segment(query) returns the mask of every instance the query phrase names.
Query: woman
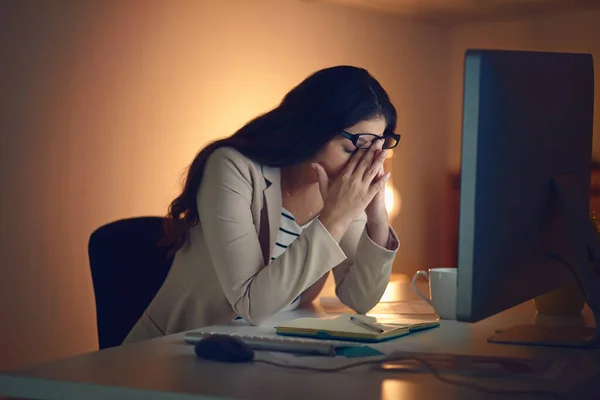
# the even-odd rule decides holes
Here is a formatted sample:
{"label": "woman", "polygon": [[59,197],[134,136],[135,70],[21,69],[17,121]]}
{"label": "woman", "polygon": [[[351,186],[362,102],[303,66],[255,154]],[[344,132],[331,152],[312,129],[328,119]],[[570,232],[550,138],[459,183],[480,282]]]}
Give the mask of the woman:
{"label": "woman", "polygon": [[189,168],[183,191],[170,205],[167,240],[176,252],[171,270],[162,287],[126,339],[127,343],[242,318],[252,324],[258,324],[279,311],[312,302],[321,290],[330,270],[334,274],[337,295],[343,303],[360,313],[367,312],[379,301],[387,285],[398,244],[396,235],[389,225],[384,200],[384,185],[390,175],[382,170],[387,148],[395,147],[400,137],[393,133],[396,122],[396,111],[383,88],[366,70],[349,66],[338,66],[317,71],[288,93],[278,107],[254,119],[230,137],[212,143],[199,152]]}

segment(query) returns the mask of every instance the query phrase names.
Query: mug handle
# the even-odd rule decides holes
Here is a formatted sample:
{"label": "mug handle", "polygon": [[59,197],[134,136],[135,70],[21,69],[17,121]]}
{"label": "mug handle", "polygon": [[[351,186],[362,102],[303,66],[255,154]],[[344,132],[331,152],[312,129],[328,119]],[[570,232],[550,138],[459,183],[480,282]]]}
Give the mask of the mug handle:
{"label": "mug handle", "polygon": [[419,291],[416,285],[416,281],[419,276],[422,276],[429,280],[429,276],[428,272],[423,270],[418,270],[414,275],[412,279],[412,286],[416,294],[425,301],[431,306],[433,307],[432,301],[426,296]]}

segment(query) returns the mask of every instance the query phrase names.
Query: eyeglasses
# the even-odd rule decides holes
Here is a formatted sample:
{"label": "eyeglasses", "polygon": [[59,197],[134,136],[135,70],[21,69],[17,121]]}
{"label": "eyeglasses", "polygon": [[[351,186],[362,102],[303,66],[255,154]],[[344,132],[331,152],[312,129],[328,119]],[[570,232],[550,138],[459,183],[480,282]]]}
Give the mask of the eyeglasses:
{"label": "eyeglasses", "polygon": [[340,131],[339,135],[349,140],[353,143],[355,147],[365,149],[369,148],[375,141],[379,140],[383,140],[382,149],[390,149],[396,147],[400,141],[401,135],[398,134],[385,132],[382,136],[380,136],[373,134],[352,134],[345,131]]}

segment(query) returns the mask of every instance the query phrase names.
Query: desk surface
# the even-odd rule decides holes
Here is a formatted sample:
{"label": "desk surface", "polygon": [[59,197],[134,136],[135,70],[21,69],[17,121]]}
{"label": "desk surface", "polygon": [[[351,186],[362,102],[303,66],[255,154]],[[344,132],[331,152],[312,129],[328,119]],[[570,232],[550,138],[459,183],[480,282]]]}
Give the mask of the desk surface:
{"label": "desk surface", "polygon": [[[335,373],[323,373],[285,369],[261,364],[230,364],[200,360],[195,357],[191,346],[185,345],[182,333],[143,342],[67,358],[10,372],[0,375],[0,394],[20,398],[55,399],[106,398],[141,399],[242,399],[284,398],[289,399],[326,398],[396,399],[400,398],[421,399],[437,398],[452,399],[511,398],[515,395],[490,395],[467,388],[443,383],[429,374],[404,374],[375,371],[373,366],[363,366]],[[559,390],[578,398],[592,398],[594,393],[600,393],[600,349],[573,349],[504,345],[488,343],[486,339],[497,329],[523,323],[555,324],[556,319],[536,317],[532,301],[475,324],[462,323],[455,321],[441,321],[440,327],[385,343],[388,349],[418,352],[500,356],[526,358],[563,358],[569,360],[569,366],[560,379],[549,381],[499,381],[486,383],[487,387],[520,390],[546,389]],[[383,300],[411,300],[415,298],[405,277],[396,277],[389,287]],[[277,315],[266,324],[271,327],[279,321],[305,316],[321,315],[323,311],[316,301],[314,307]],[[590,325],[594,323],[591,314],[587,308],[582,317],[559,322]],[[517,396],[523,398],[550,398],[542,396]],[[329,295],[329,287],[323,294]]]}

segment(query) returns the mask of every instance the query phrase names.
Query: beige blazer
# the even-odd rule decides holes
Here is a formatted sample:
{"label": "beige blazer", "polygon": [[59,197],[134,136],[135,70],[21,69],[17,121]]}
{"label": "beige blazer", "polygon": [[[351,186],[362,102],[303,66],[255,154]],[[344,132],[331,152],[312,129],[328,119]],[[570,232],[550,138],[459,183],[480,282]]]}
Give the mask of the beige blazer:
{"label": "beige blazer", "polygon": [[209,157],[200,189],[197,196],[200,222],[190,230],[189,241],[176,254],[170,271],[164,283],[147,309],[123,343],[128,343],[216,324],[228,323],[238,314],[251,324],[258,324],[282,309],[332,269],[334,274],[337,295],[343,303],[360,313],[367,312],[379,301],[387,285],[398,246],[397,236],[391,228],[387,249],[376,245],[366,234],[364,214],[352,223],[338,245],[317,218],[280,256],[269,263],[279,227],[282,204],[279,169],[257,164],[232,148],[220,148]]}

